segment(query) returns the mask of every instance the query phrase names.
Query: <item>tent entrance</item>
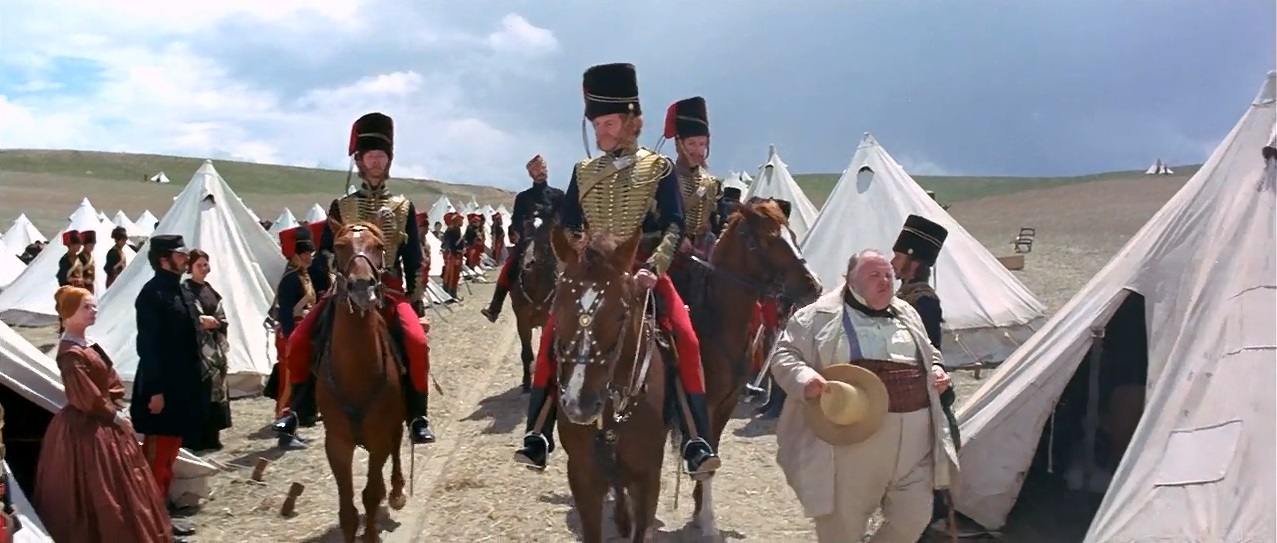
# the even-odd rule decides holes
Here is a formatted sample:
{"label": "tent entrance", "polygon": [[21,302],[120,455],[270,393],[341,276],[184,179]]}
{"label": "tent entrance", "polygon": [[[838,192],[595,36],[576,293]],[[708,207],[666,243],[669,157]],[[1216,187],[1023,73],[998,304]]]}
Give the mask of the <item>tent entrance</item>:
{"label": "tent entrance", "polygon": [[11,470],[10,475],[29,498],[34,500],[35,480],[41,445],[45,432],[54,414],[29,400],[7,386],[0,386],[0,403],[4,410],[3,445],[3,457],[8,463]]}
{"label": "tent entrance", "polygon": [[1148,378],[1148,338],[1145,297],[1136,292],[1124,289],[1121,303],[1108,321],[1092,330],[1092,343],[1063,391],[1051,416],[1044,428],[1029,472],[1013,515],[1050,515],[1061,530],[1077,532],[1077,540],[1081,539],[1094,516],[1143,414]]}

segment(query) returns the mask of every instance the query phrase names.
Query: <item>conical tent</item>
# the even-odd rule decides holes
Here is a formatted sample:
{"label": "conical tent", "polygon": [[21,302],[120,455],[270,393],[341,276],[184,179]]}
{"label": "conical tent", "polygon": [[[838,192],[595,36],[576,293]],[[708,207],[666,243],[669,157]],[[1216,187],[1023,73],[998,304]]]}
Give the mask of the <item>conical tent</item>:
{"label": "conical tent", "polygon": [[[282,276],[286,263],[275,240],[263,230],[211,164],[207,161],[198,169],[154,233],[182,235],[187,247],[200,249],[210,254],[212,271],[207,281],[222,297],[222,303],[229,321],[228,384],[235,397],[259,393],[274,361],[273,338],[262,326],[274,298],[274,281]],[[135,299],[141,287],[155,275],[146,258],[131,260],[112,287],[100,300],[97,324],[89,330],[113,359],[117,370],[126,383],[131,383],[137,370]]]}
{"label": "conical tent", "polygon": [[1261,148],[1271,144],[1277,120],[1274,107],[1274,78],[1270,73],[1260,95],[1199,171],[1070,302],[1066,305],[977,391],[958,413],[964,442],[960,454],[962,473],[954,493],[958,510],[989,528],[1002,526],[1016,501],[1045,425],[1092,344],[1092,329],[1103,329],[1125,300],[1143,300],[1144,319],[1135,319],[1134,333],[1147,335],[1147,399],[1141,418],[1086,536],[1086,541],[1265,541],[1277,531],[1274,512],[1277,457],[1274,451],[1277,398],[1271,387],[1277,378],[1277,256],[1277,161],[1261,159]]}
{"label": "conical tent", "polygon": [[[847,168],[828,199],[823,211],[802,245],[803,253],[827,290],[842,286],[848,257],[857,251],[868,248],[889,252],[908,215],[916,213],[945,227],[949,234],[934,270],[937,291],[943,304],[945,338],[941,347],[947,365],[960,366],[980,361],[1000,362],[1008,356],[1041,325],[1045,307],[1025,286],[920,187],[871,135],[866,134]],[[864,166],[870,168],[872,173],[859,173]]]}
{"label": "conical tent", "polygon": [[[0,318],[13,325],[28,326],[43,326],[58,323],[53,301],[53,296],[58,287],[56,276],[60,259],[67,253],[61,239],[62,232],[71,229],[78,231],[94,230],[99,240],[109,240],[113,226],[108,222],[99,221],[97,210],[85,198],[70,218],[68,227],[59,233],[26,268],[21,275],[0,293]],[[106,275],[101,268],[112,245],[107,242],[96,243],[92,254],[98,268],[95,277],[95,291],[102,294],[105,290]],[[131,260],[134,254],[131,248],[125,247],[125,257]]]}
{"label": "conical tent", "polygon": [[743,172],[736,172],[732,171],[723,181],[723,188],[734,188],[740,191],[743,197],[749,190],[753,179]]}
{"label": "conical tent", "polygon": [[149,210],[145,210],[134,223],[138,226],[139,230],[145,235],[149,237],[153,232],[159,221]]}
{"label": "conical tent", "polygon": [[1145,175],[1170,175],[1174,173],[1168,166],[1159,159],[1145,171]]}
{"label": "conical tent", "polygon": [[27,265],[16,255],[5,252],[0,254],[0,290],[4,289],[14,282],[22,273],[26,269]]}
{"label": "conical tent", "polygon": [[150,182],[165,184],[170,183],[169,179],[163,171],[162,171],[154,175],[149,178]]}
{"label": "conical tent", "polygon": [[767,161],[760,167],[759,174],[744,196],[744,200],[754,197],[783,199],[790,202],[792,210],[789,222],[791,228],[800,242],[805,239],[812,225],[816,222],[819,211],[805,195],[790,173],[787,166],[780,158],[774,145],[770,145]]}
{"label": "conical tent", "polygon": [[100,211],[99,210],[97,215],[100,221],[105,222],[111,222],[111,219],[104,212]]}
{"label": "conical tent", "polygon": [[430,227],[432,230],[435,223],[441,223],[444,217],[447,213],[457,211],[446,196],[441,195],[431,207],[427,214],[430,222]]}
{"label": "conical tent", "polygon": [[118,210],[112,221],[114,226],[124,228],[125,232],[128,237],[130,242],[137,243],[143,241],[148,237],[137,224],[130,220],[122,210]]}
{"label": "conical tent", "polygon": [[294,228],[301,225],[289,208],[285,208],[275,220],[268,232],[277,238],[280,232]]}
{"label": "conical tent", "polygon": [[[0,322],[0,383],[24,399],[26,403],[16,402],[5,404],[6,417],[13,419],[27,419],[32,414],[23,410],[40,409],[52,414],[59,411],[67,404],[61,376],[55,361],[42,353],[34,346],[4,323]],[[218,471],[214,467],[188,452],[183,450],[176,467],[176,478],[170,490],[170,497],[175,499],[187,493],[200,498],[207,498],[210,494],[208,478]]]}
{"label": "conical tent", "polygon": [[3,248],[5,253],[15,255],[20,255],[25,252],[26,248],[33,243],[47,241],[45,237],[38,231],[25,214],[20,214],[0,240],[0,248]]}
{"label": "conical tent", "polygon": [[327,214],[324,208],[322,208],[317,202],[309,209],[305,220],[307,224],[317,222],[323,221],[327,219]]}

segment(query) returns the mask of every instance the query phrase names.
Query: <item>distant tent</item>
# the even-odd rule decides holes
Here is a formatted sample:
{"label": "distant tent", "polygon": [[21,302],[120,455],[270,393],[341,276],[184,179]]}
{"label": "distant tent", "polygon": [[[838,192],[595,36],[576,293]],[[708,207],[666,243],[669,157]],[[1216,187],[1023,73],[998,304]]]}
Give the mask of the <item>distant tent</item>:
{"label": "distant tent", "polygon": [[105,213],[100,210],[99,210],[97,215],[100,221],[105,222],[111,222],[111,219]]}
{"label": "distant tent", "polygon": [[145,235],[149,237],[154,230],[156,225],[159,223],[159,219],[152,214],[149,210],[145,210],[134,223],[138,226],[139,230]]}
{"label": "distant tent", "polygon": [[[270,372],[274,357],[272,336],[262,327],[274,297],[274,285],[287,266],[277,241],[257,224],[256,219],[216,171],[211,162],[206,161],[195,173],[172,208],[167,213],[154,233],[183,235],[187,247],[201,249],[210,254],[212,271],[208,280],[222,296],[229,323],[228,385],[232,396],[239,397],[258,393]],[[101,297],[97,322],[89,331],[111,356],[120,375],[127,385],[136,376],[137,364],[135,299],[142,286],[155,275],[146,259],[132,259],[112,287]]]}
{"label": "distant tent", "polygon": [[0,238],[0,246],[6,254],[19,255],[23,254],[28,246],[37,242],[43,242],[48,241],[31,222],[25,214],[20,214],[7,231]]}
{"label": "distant tent", "polygon": [[457,211],[450,201],[445,195],[441,195],[430,208],[427,214],[430,225],[430,229],[433,229],[433,225],[437,222],[441,223],[445,215],[450,212]]}
{"label": "distant tent", "polygon": [[169,179],[163,171],[149,177],[149,181],[156,183],[166,184],[171,183]]}
{"label": "distant tent", "polygon": [[1162,162],[1159,157],[1156,162],[1147,169],[1145,173],[1147,175],[1170,175],[1174,173],[1169,166]]}
{"label": "distant tent", "polygon": [[723,188],[734,188],[740,191],[742,199],[745,193],[749,191],[751,185],[753,180],[749,175],[743,172],[729,172],[728,176],[723,181]]}
{"label": "distant tent", "polygon": [[944,226],[950,233],[933,272],[936,289],[943,303],[944,323],[943,354],[947,365],[962,366],[980,362],[1002,362],[1041,325],[1046,307],[977,240],[931,198],[922,189],[870,134],[865,134],[850,163],[827,200],[824,208],[802,245],[802,252],[828,292],[842,286],[847,258],[856,251],[868,248],[889,251],[909,214],[921,215]]}
{"label": "distant tent", "polygon": [[790,173],[787,166],[780,158],[774,145],[770,145],[767,161],[761,166],[758,175],[744,196],[743,202],[753,197],[782,199],[791,202],[790,226],[800,242],[806,237],[810,228],[816,221],[819,211],[803,192]]}
{"label": "distant tent", "polygon": [[307,224],[324,221],[328,218],[326,212],[318,203],[314,203],[307,214],[305,221]]}
{"label": "distant tent", "polygon": [[124,228],[125,232],[128,237],[130,242],[135,243],[140,243],[149,237],[143,231],[138,225],[128,218],[122,210],[118,210],[112,221],[114,226]]}
{"label": "distant tent", "polygon": [[[272,225],[268,231],[277,239],[280,232],[281,232],[301,225],[289,208],[284,208]],[[314,241],[318,244],[318,239]]]}
{"label": "distant tent", "polygon": [[[1144,400],[1130,408],[1140,419],[1085,536],[1085,541],[1271,541],[1275,531],[1274,494],[1277,397],[1271,388],[1277,376],[1277,328],[1274,324],[1277,290],[1277,159],[1267,158],[1277,123],[1273,76],[1271,72],[1258,97],[1194,176],[1140,229],[1110,262],[984,383],[957,413],[964,442],[960,452],[962,472],[953,491],[957,510],[988,528],[1001,528],[1018,500],[1027,476],[1040,470],[1066,471],[1041,444],[1084,440],[1071,430],[1084,427],[1089,399],[1106,395],[1088,384],[1093,374],[1144,390]],[[1101,362],[1091,369],[1087,351]],[[1073,410],[1060,403],[1066,393],[1070,399]],[[1123,361],[1136,367],[1123,371]]]}
{"label": "distant tent", "polygon": [[[71,216],[68,225],[51,240],[34,260],[30,262],[22,274],[0,293],[0,318],[13,325],[26,326],[41,326],[57,324],[57,318],[53,302],[53,296],[58,287],[56,276],[60,259],[67,251],[61,240],[61,233],[69,229],[80,231],[93,230],[99,240],[109,240],[113,224],[99,220],[97,211],[86,197]],[[99,266],[106,261],[107,252],[112,248],[111,243],[97,243],[92,254]],[[96,293],[106,292],[106,274],[100,270],[95,277]],[[124,251],[127,260],[133,261],[134,251],[125,246]]]}

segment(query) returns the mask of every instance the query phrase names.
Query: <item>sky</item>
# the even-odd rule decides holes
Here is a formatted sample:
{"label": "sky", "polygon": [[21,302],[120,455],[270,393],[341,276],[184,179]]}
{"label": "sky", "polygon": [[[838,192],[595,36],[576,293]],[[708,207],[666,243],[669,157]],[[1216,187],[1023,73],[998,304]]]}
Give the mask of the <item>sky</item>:
{"label": "sky", "polygon": [[731,0],[616,2],[589,1],[225,0],[214,2],[0,0],[0,148],[70,149],[153,153],[344,169],[350,123],[364,112],[381,111],[396,119],[395,175],[516,188],[528,184],[523,164],[538,152],[548,159],[554,184],[565,183],[572,163],[583,158],[581,74],[592,63],[635,63],[648,125],[643,142],[654,146],[667,104],[690,95],[705,96],[710,108],[713,170],[756,172],[773,143],[793,173],[839,172],[846,168],[863,133],[870,132],[913,174],[1050,176],[1145,168],[1158,158],[1172,164],[1201,163],[1243,113],[1277,56],[1273,0],[841,0]]}

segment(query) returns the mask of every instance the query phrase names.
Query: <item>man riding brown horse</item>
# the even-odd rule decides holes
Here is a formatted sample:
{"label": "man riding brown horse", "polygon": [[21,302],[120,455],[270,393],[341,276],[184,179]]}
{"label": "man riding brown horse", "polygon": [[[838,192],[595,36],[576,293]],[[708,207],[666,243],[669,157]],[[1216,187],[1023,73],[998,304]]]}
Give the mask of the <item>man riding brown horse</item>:
{"label": "man riding brown horse", "polygon": [[706,261],[715,241],[711,219],[721,192],[721,181],[706,172],[706,161],[709,153],[710,135],[706,102],[703,97],[694,97],[675,102],[667,109],[663,138],[673,140],[677,153],[675,168],[678,177],[686,227],[678,249],[679,256],[671,266],[670,275],[682,299],[697,306],[703,294],[704,267],[693,264],[692,256]]}
{"label": "man riding brown horse", "polygon": [[[585,117],[592,123],[598,148],[604,153],[600,157],[576,163],[560,214],[560,225],[587,238],[601,234],[613,235],[623,244],[636,234],[644,236],[644,247],[637,260],[632,280],[645,289],[654,289],[661,323],[673,337],[676,347],[682,409],[678,409],[684,437],[682,453],[689,474],[702,475],[714,472],[722,463],[705,439],[709,426],[699,344],[687,308],[666,273],[685,229],[679,181],[672,161],[637,144],[642,125],[636,73],[632,64],[610,64],[592,67],[584,73]],[[556,372],[552,359],[555,341],[554,317],[552,313],[543,331],[535,368],[527,422],[528,432],[515,460],[539,470],[546,466],[555,412],[547,389]]]}
{"label": "man riding brown horse", "polygon": [[[386,186],[393,154],[393,120],[382,113],[369,113],[356,120],[352,127],[348,152],[353,158],[362,182],[358,191],[334,200],[330,206],[319,249],[323,256],[315,259],[315,265],[322,270],[314,278],[325,280],[331,276],[335,227],[362,222],[373,224],[379,228],[385,239],[384,274],[381,281],[389,330],[406,365],[412,386],[403,386],[410,440],[414,443],[432,443],[436,439],[428,423],[428,378],[429,358],[426,332],[421,322],[425,309],[422,301],[427,278],[421,273],[423,256],[415,209],[411,201],[402,195],[392,195]],[[308,387],[315,344],[329,339],[314,337],[320,316],[328,313],[329,284],[315,284],[315,291],[327,293],[297,326],[289,339],[290,378],[294,387]],[[277,420],[274,426],[279,431],[291,434],[298,424],[295,409]],[[294,389],[292,396],[294,403],[307,394]]]}
{"label": "man riding brown horse", "polygon": [[518,276],[517,269],[528,246],[532,240],[535,228],[534,220],[538,218],[547,221],[557,218],[564,196],[564,192],[548,185],[548,169],[545,161],[541,155],[536,155],[526,165],[527,172],[534,185],[516,195],[508,232],[515,245],[504,262],[489,306],[480,311],[491,322],[495,322],[499,316],[505,299]]}

